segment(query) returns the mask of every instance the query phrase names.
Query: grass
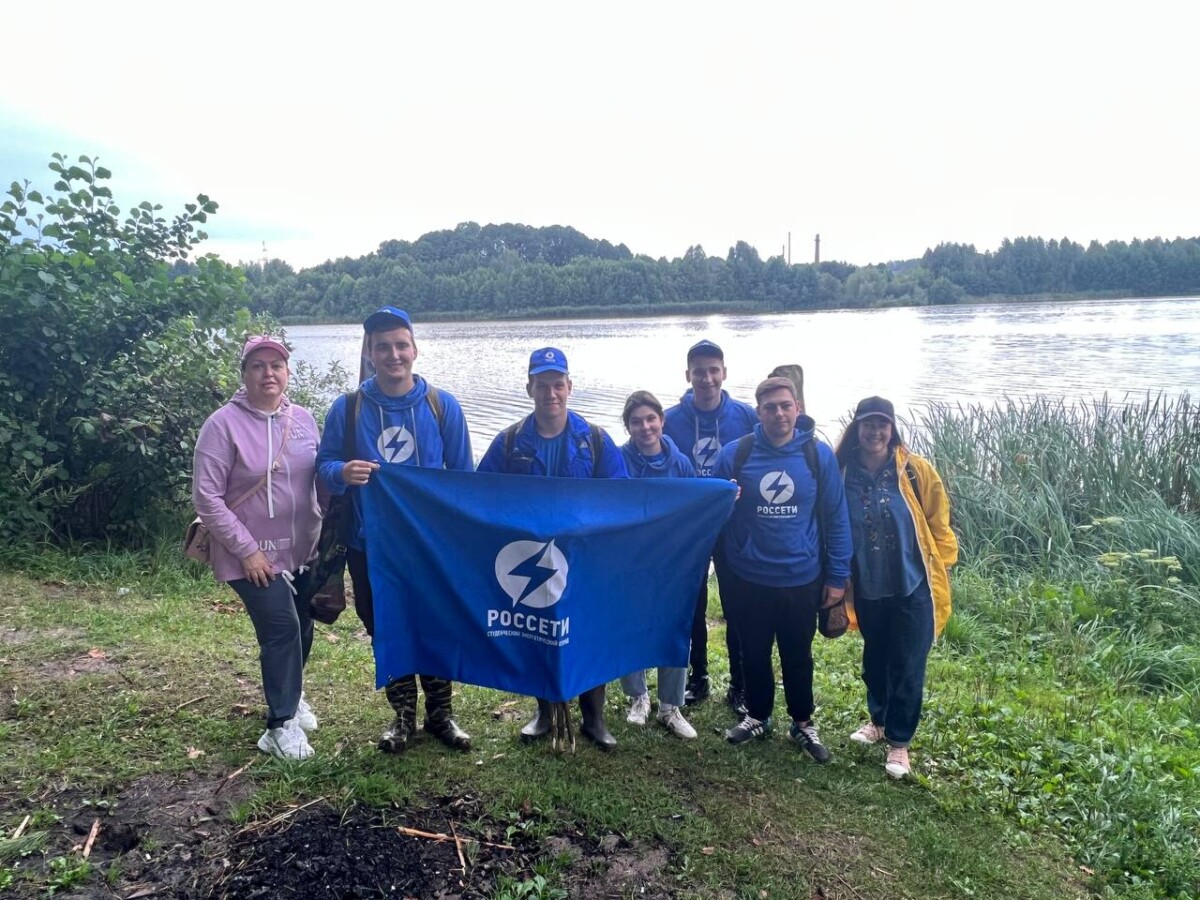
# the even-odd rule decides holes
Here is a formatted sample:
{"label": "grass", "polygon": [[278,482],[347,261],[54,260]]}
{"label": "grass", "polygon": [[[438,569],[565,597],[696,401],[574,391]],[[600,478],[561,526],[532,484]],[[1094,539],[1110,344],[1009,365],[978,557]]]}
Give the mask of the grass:
{"label": "grass", "polygon": [[[265,819],[286,804],[323,797],[336,806],[410,804],[468,793],[483,799],[488,815],[533,840],[571,829],[599,839],[607,834],[670,848],[664,883],[680,897],[810,897],[821,884],[831,897],[1082,897],[1085,880],[1062,842],[1042,828],[1024,828],[999,811],[959,803],[960,784],[930,766],[942,751],[936,718],[918,755],[924,775],[911,784],[892,783],[883,775],[881,754],[851,746],[846,738],[862,714],[853,640],[819,644],[821,714],[836,760],[824,768],[808,762],[782,737],[733,749],[719,735],[732,716],[715,700],[694,711],[699,741],[685,743],[654,727],[638,729],[623,723],[624,702],[610,695],[609,720],[622,745],[610,755],[582,746],[574,756],[555,757],[545,746],[524,747],[515,738],[530,701],[467,686],[456,697],[456,715],[476,740],[471,753],[453,756],[426,740],[400,758],[378,754],[373,742],[390,717],[382,696],[373,693],[371,659],[351,614],[318,634],[306,686],[323,723],[314,740],[318,756],[301,766],[265,758],[252,747],[261,729],[256,649],[249,623],[223,588],[200,581],[177,593],[160,592],[165,576],[150,567],[128,594],[117,596],[117,585],[63,586],[13,574],[0,576],[0,677],[12,687],[0,747],[0,833],[8,835],[43,796],[65,793],[98,804],[142,776],[231,771],[251,761],[254,791],[238,811],[239,822]],[[59,862],[54,870],[26,862],[6,868],[30,888],[79,871]],[[540,897],[559,887],[562,864],[546,854]],[[66,676],[65,662],[100,655],[103,666]],[[496,883],[496,896],[514,895],[530,879]],[[40,831],[54,830],[52,815],[45,810]]]}

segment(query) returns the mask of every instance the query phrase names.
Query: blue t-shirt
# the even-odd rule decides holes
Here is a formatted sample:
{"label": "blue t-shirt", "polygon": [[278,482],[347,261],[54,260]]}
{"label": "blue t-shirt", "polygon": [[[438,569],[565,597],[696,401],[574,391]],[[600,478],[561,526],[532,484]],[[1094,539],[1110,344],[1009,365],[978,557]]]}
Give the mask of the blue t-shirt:
{"label": "blue t-shirt", "polygon": [[535,433],[536,456],[543,462],[547,475],[561,476],[567,435],[567,431],[565,429],[555,437],[547,438]]}
{"label": "blue t-shirt", "polygon": [[900,490],[894,455],[877,473],[872,474],[856,459],[847,464],[845,480],[846,497],[854,548],[853,567],[856,596],[866,599],[879,599],[895,596],[907,596],[914,592],[926,578],[921,551],[911,513]]}

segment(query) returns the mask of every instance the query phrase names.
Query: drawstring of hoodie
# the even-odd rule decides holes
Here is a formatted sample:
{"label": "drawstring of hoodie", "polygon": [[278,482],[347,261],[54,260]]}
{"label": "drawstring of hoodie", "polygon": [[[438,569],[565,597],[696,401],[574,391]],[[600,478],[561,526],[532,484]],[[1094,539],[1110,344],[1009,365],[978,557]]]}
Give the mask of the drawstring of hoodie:
{"label": "drawstring of hoodie", "polygon": [[267,460],[266,483],[268,502],[268,512],[270,520],[275,517],[273,500],[272,479],[274,464],[274,452],[272,444],[273,434],[273,423],[277,412],[273,412],[268,415],[266,420],[267,440]]}
{"label": "drawstring of hoodie", "polygon": [[[421,465],[419,443],[416,436],[417,432],[416,417],[415,411],[412,412],[413,428],[410,435],[413,445],[414,455],[416,459],[415,463],[419,468]],[[387,431],[388,425],[384,416],[384,411],[382,406],[378,406],[380,425],[380,435]],[[403,411],[401,413],[401,428],[406,428]]]}
{"label": "drawstring of hoodie", "polygon": [[297,596],[298,592],[295,586],[295,579],[310,568],[306,565],[302,565],[297,569],[295,573],[285,570],[279,573],[287,585],[293,596]]}

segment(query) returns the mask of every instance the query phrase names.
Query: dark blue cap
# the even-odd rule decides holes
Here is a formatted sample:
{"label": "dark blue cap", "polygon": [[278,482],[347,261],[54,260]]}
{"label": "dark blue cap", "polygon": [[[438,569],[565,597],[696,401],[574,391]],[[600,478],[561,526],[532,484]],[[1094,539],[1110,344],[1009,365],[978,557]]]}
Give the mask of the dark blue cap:
{"label": "dark blue cap", "polygon": [[407,312],[392,306],[385,306],[370,315],[363,323],[364,329],[368,334],[380,331],[390,330],[401,327],[413,332],[411,321]]}
{"label": "dark blue cap", "polygon": [[558,349],[551,347],[546,347],[534,351],[530,358],[528,374],[532,376],[543,372],[552,371],[568,374],[568,365],[566,356]]}

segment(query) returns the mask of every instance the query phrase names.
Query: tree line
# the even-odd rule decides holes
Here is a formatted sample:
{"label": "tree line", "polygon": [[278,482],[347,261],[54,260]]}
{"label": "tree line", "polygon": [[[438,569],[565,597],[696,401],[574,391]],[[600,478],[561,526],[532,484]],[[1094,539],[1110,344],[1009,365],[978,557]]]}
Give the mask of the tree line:
{"label": "tree line", "polygon": [[382,305],[395,304],[421,315],[500,317],[668,312],[710,309],[776,311],[959,303],[985,297],[1078,294],[1165,296],[1200,292],[1200,238],[1079,244],[1072,241],[1027,237],[1005,240],[997,250],[981,252],[972,244],[942,243],[915,260],[856,266],[841,262],[790,264],[780,255],[763,260],[754,247],[740,240],[724,257],[710,256],[697,244],[674,260],[634,254],[624,245],[593,239],[573,228],[465,222],[455,228],[427,233],[414,241],[388,240],[366,257],[337,259],[298,272],[281,259],[243,265],[252,310],[293,321],[318,320],[354,321]]}

